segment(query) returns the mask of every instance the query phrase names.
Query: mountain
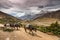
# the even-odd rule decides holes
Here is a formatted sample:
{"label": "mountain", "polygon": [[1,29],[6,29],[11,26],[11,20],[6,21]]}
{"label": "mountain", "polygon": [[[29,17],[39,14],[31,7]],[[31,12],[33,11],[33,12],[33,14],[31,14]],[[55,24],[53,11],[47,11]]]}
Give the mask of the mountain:
{"label": "mountain", "polygon": [[46,13],[47,11],[50,12],[58,10],[60,10],[60,5],[56,5],[58,6],[46,7],[41,6],[31,7],[26,8],[28,9],[23,9],[13,8],[1,10],[2,11],[11,15],[16,17],[20,19],[27,20],[35,19],[36,18]]}
{"label": "mountain", "polygon": [[45,13],[44,15],[43,15],[35,19],[46,18],[51,18],[60,19],[60,10],[52,12]]}
{"label": "mountain", "polygon": [[39,17],[40,16],[44,15],[42,14],[36,14],[32,15],[28,14],[30,15],[25,15],[18,18],[21,18],[23,20],[33,20]]}
{"label": "mountain", "polygon": [[60,7],[59,9],[60,5],[59,7],[55,6],[51,7],[47,7],[43,8],[35,7],[31,7],[25,10],[25,15],[22,16],[18,15],[21,17],[17,17],[24,20],[31,20],[36,19],[36,18],[41,16],[47,13],[48,13],[60,10]]}
{"label": "mountain", "polygon": [[[26,22],[31,23],[32,25],[38,25],[38,26],[44,25],[44,26],[49,26],[51,23],[55,23],[56,21],[58,21],[60,25],[60,10],[57,11],[53,11],[53,12],[48,12],[44,14],[38,14],[38,15],[35,15],[39,17],[36,17],[34,20],[30,20]],[[40,16],[40,15],[42,15]],[[39,16],[38,15],[39,15]]]}
{"label": "mountain", "polygon": [[15,18],[15,17],[5,13],[0,11],[0,23],[9,23],[7,22],[11,23],[14,22],[12,23],[16,22],[20,22],[22,20]]}

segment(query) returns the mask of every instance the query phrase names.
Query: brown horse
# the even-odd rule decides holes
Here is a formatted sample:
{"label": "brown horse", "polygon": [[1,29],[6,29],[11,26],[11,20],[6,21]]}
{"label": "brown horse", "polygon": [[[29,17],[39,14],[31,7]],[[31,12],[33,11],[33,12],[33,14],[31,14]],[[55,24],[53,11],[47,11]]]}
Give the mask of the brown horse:
{"label": "brown horse", "polygon": [[17,29],[18,31],[18,28],[22,27],[20,26],[22,25],[15,23],[16,24],[11,23],[9,24],[4,24],[5,27],[10,27],[15,29],[16,27]]}
{"label": "brown horse", "polygon": [[32,35],[34,30],[36,33],[37,29],[38,28],[32,27],[34,26],[27,24],[29,25],[24,26],[24,27],[26,33],[28,29],[30,34],[31,31],[32,33]]}

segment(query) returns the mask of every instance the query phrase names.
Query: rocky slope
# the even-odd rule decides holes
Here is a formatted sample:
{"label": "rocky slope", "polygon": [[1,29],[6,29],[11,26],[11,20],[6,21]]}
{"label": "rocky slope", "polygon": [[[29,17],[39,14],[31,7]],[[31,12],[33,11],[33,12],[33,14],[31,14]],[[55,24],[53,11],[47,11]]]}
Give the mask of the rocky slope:
{"label": "rocky slope", "polygon": [[21,20],[14,17],[10,15],[0,11],[0,23],[4,23],[13,22],[20,22]]}
{"label": "rocky slope", "polygon": [[37,18],[37,19],[44,18],[51,18],[60,19],[60,10],[58,10],[58,11],[46,13],[43,15]]}

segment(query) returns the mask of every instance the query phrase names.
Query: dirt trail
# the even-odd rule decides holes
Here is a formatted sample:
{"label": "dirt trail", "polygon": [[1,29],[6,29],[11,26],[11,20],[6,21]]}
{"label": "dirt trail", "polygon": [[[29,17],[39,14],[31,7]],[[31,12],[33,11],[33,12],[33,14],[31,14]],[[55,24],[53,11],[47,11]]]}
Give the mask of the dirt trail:
{"label": "dirt trail", "polygon": [[0,40],[8,40],[6,39],[11,40],[59,40],[59,38],[55,36],[49,35],[38,31],[35,33],[34,31],[35,35],[34,36],[30,35],[30,34],[25,32],[23,28],[19,28],[21,29],[17,31],[16,30],[13,32],[6,32],[0,31]]}

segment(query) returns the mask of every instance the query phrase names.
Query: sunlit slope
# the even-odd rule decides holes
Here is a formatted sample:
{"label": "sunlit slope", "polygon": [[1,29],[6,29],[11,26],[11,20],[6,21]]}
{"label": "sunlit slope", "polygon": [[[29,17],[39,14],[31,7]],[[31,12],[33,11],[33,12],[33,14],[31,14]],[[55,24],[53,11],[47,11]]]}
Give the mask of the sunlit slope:
{"label": "sunlit slope", "polygon": [[0,23],[4,23],[13,22],[20,22],[21,20],[14,17],[10,15],[0,11]]}

